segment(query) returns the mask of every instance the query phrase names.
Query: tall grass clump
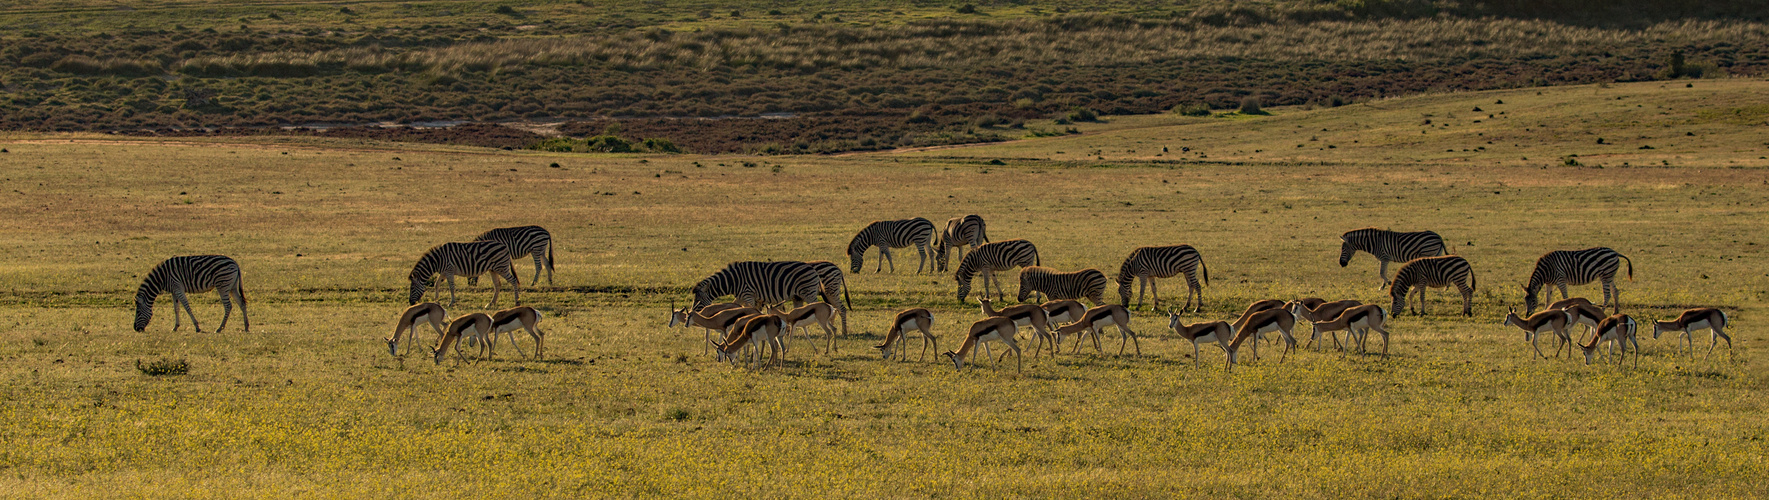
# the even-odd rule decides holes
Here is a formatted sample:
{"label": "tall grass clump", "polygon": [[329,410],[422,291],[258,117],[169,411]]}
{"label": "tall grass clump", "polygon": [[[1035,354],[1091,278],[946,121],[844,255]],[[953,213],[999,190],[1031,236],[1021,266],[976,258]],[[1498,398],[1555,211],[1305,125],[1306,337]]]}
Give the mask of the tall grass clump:
{"label": "tall grass clump", "polygon": [[183,359],[174,360],[169,358],[162,358],[151,362],[143,363],[140,359],[136,360],[135,365],[136,369],[142,374],[150,376],[167,376],[184,375],[188,373],[190,367],[188,362]]}

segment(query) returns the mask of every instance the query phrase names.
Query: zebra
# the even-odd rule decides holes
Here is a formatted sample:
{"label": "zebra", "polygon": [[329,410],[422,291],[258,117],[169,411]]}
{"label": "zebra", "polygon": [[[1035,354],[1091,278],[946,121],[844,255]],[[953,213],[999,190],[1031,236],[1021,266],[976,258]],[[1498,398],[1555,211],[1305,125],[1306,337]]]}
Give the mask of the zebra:
{"label": "zebra", "polygon": [[240,269],[236,261],[225,255],[172,256],[157,265],[150,271],[139,288],[136,297],[135,331],[143,332],[152,319],[154,302],[161,293],[171,293],[174,299],[175,331],[182,325],[178,310],[181,305],[192,318],[193,327],[198,333],[202,332],[186,294],[216,290],[224,309],[224,316],[216,332],[222,331],[231,315],[232,304],[229,296],[238,300],[246,333],[250,331],[247,302],[244,296]]}
{"label": "zebra", "polygon": [[1159,307],[1158,289],[1155,284],[1155,278],[1169,278],[1184,272],[1188,287],[1188,295],[1182,309],[1191,304],[1193,295],[1197,297],[1196,311],[1202,309],[1202,293],[1198,277],[1201,271],[1203,284],[1208,284],[1208,270],[1199,252],[1189,245],[1170,246],[1147,246],[1134,249],[1121,266],[1117,281],[1122,306],[1130,307],[1130,287],[1137,278],[1141,278],[1143,286],[1138,288],[1137,307],[1141,308],[1143,292],[1147,291],[1154,297],[1154,307]]}
{"label": "zebra", "polygon": [[1347,267],[1354,254],[1359,251],[1368,252],[1380,262],[1379,275],[1382,281],[1378,289],[1389,286],[1390,282],[1386,270],[1390,262],[1404,263],[1418,258],[1445,255],[1445,246],[1440,236],[1433,231],[1407,232],[1396,232],[1370,227],[1349,231],[1341,235],[1342,247],[1339,263],[1340,267]]}
{"label": "zebra", "polygon": [[1069,273],[1062,273],[1050,268],[1037,266],[1023,268],[1020,273],[1020,288],[1018,301],[1025,302],[1033,292],[1043,293],[1051,300],[1078,300],[1086,297],[1096,307],[1104,304],[1103,294],[1108,282],[1107,278],[1101,270],[1091,268]]}
{"label": "zebra", "polygon": [[851,303],[845,284],[845,277],[837,264],[829,261],[812,261],[804,263],[816,269],[819,274],[823,293],[832,299],[838,294],[842,296],[842,302],[830,302],[842,318],[842,335],[848,335],[847,318]]}
{"label": "zebra", "polygon": [[1040,265],[1040,260],[1036,246],[1024,238],[984,244],[967,253],[961,261],[955,273],[955,278],[958,283],[957,299],[962,302],[966,299],[971,289],[971,281],[979,272],[984,277],[984,297],[992,283],[996,289],[998,300],[1004,296],[998,280],[993,276],[995,272],[1013,268]]}
{"label": "zebra", "polygon": [[[498,228],[487,231],[475,237],[473,241],[495,241],[505,244],[510,251],[512,260],[532,255],[535,265],[535,277],[530,284],[538,284],[543,265],[546,271],[549,285],[553,285],[553,274],[554,268],[553,259],[552,240],[548,231],[540,226],[522,226],[520,227]],[[468,286],[477,286],[478,276],[468,277]]]}
{"label": "zebra", "polygon": [[880,260],[878,268],[875,272],[882,272],[885,263],[889,261],[894,274],[894,261],[891,261],[890,248],[916,247],[921,258],[917,273],[922,272],[922,267],[927,266],[931,251],[929,244],[933,234],[933,224],[925,218],[916,217],[912,219],[889,221],[874,221],[854,236],[849,245],[847,252],[852,261],[852,272],[861,273],[865,251],[875,246],[879,248]]}
{"label": "zebra", "polygon": [[937,266],[937,272],[948,272],[948,259],[950,251],[957,247],[968,247],[972,249],[990,241],[986,233],[986,223],[982,217],[974,214],[950,219],[946,222],[946,228],[937,235],[934,244],[934,252],[938,255]]}
{"label": "zebra", "polygon": [[715,298],[728,295],[734,296],[737,303],[760,309],[770,304],[792,301],[797,306],[820,297],[826,302],[834,304],[816,267],[802,262],[790,261],[768,262],[747,261],[732,263],[697,283],[692,289],[694,300],[687,312],[693,313],[713,303]]}
{"label": "zebra", "polygon": [[500,277],[510,283],[516,305],[520,305],[518,277],[514,273],[508,247],[498,241],[476,241],[467,243],[453,242],[440,244],[428,249],[414,266],[409,276],[410,284],[409,303],[414,304],[423,299],[433,275],[440,274],[449,286],[451,299],[450,308],[457,302],[454,283],[454,276],[474,277],[488,272],[493,273],[494,296],[488,307],[496,304],[501,288]]}
{"label": "zebra", "polygon": [[1628,280],[1633,281],[1633,273],[1631,259],[1607,247],[1596,247],[1574,251],[1552,251],[1539,258],[1527,283],[1523,288],[1525,292],[1526,316],[1533,313],[1537,305],[1537,292],[1546,285],[1554,285],[1548,289],[1546,299],[1552,300],[1554,287],[1558,288],[1564,298],[1571,298],[1567,293],[1568,285],[1584,285],[1600,279],[1604,295],[1604,304],[1599,308],[1614,307],[1614,312],[1619,313],[1619,292],[1614,282],[1622,260],[1627,260]]}
{"label": "zebra", "polygon": [[1458,289],[1464,300],[1464,316],[1472,316],[1471,305],[1472,297],[1476,287],[1476,280],[1470,264],[1462,256],[1452,255],[1425,257],[1412,260],[1403,265],[1397,272],[1390,288],[1390,292],[1393,303],[1390,309],[1392,315],[1398,315],[1405,311],[1406,302],[1414,287],[1419,288],[1419,307],[1415,314],[1424,315],[1425,305],[1425,288],[1441,288],[1453,285]]}

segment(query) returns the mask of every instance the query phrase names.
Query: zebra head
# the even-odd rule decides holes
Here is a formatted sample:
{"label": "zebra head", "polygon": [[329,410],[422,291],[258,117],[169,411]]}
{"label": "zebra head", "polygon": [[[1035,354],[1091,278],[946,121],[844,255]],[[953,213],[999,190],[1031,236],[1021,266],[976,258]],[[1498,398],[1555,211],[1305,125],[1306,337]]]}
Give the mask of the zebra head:
{"label": "zebra head", "polygon": [[1352,242],[1347,236],[1342,235],[1342,244],[1341,255],[1339,259],[1339,265],[1342,267],[1347,267],[1352,257],[1357,250],[1357,245]]}
{"label": "zebra head", "polygon": [[1526,307],[1526,312],[1524,316],[1528,316],[1533,315],[1534,310],[1538,307],[1538,302],[1536,290],[1532,290],[1528,285],[1522,287],[1524,294],[1524,300]]}
{"label": "zebra head", "polygon": [[1393,302],[1390,311],[1393,311],[1396,316],[1406,311],[1407,297],[1410,294],[1412,287],[1408,286],[1391,286],[1390,291]]}
{"label": "zebra head", "polygon": [[861,272],[864,261],[864,256],[866,252],[871,246],[866,238],[869,234],[869,231],[863,231],[852,239],[847,249],[847,254],[851,260],[851,272],[857,274]]}
{"label": "zebra head", "polygon": [[414,305],[423,299],[427,286],[428,279],[424,278],[419,278],[414,275],[410,282],[410,291],[408,297],[408,305]]}
{"label": "zebra head", "polygon": [[143,332],[150,322],[153,314],[153,297],[144,293],[138,295],[136,301],[136,316],[133,327],[136,332]]}

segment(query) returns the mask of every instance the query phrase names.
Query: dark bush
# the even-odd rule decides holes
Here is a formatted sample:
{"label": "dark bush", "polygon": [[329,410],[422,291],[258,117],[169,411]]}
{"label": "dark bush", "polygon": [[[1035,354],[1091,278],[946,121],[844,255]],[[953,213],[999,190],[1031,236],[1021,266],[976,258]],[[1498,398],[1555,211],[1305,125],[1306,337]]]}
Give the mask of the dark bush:
{"label": "dark bush", "polygon": [[184,375],[189,372],[189,363],[183,359],[174,360],[169,358],[162,358],[151,362],[145,363],[138,359],[134,364],[140,373],[151,376],[161,376]]}
{"label": "dark bush", "polygon": [[1269,114],[1261,109],[1261,100],[1256,96],[1248,96],[1242,100],[1238,111],[1243,114],[1254,115],[1262,115]]}
{"label": "dark bush", "polygon": [[1186,116],[1207,116],[1211,115],[1211,110],[1209,106],[1199,103],[1191,103],[1175,106],[1172,110],[1174,113]]}
{"label": "dark bush", "polygon": [[1070,122],[1094,122],[1098,121],[1098,115],[1094,110],[1084,107],[1078,107],[1071,108],[1069,113],[1065,116]]}

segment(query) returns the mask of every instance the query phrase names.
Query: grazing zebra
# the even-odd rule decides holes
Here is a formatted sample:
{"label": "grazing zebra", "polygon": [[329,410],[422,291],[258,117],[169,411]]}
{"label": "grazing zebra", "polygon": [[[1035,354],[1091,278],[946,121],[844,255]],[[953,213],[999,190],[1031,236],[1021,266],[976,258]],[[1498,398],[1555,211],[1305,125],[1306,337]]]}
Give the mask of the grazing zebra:
{"label": "grazing zebra", "polygon": [[966,299],[971,289],[971,281],[977,274],[981,273],[984,281],[984,297],[992,283],[999,299],[1005,295],[999,284],[999,280],[994,277],[995,272],[1014,268],[1039,265],[1041,262],[1035,245],[1025,239],[1015,239],[988,243],[977,247],[964,256],[955,273],[955,279],[959,283],[957,297],[961,302]]}
{"label": "grazing zebra", "polygon": [[769,262],[748,261],[730,263],[726,267],[697,283],[692,290],[694,301],[687,312],[696,312],[713,303],[715,298],[728,295],[735,296],[734,302],[759,309],[771,304],[793,301],[796,307],[820,297],[826,302],[835,303],[827,293],[816,267],[802,262],[791,261]]}
{"label": "grazing zebra", "polygon": [[[539,226],[520,226],[522,227],[498,228],[490,230],[475,237],[473,241],[496,241],[507,245],[512,260],[532,255],[535,265],[535,277],[530,284],[538,284],[543,265],[546,271],[549,285],[553,285],[553,273],[554,269],[551,233]],[[477,286],[477,276],[467,278],[469,286]]]}
{"label": "grazing zebra", "polygon": [[1454,285],[1460,292],[1464,300],[1464,316],[1472,316],[1471,303],[1476,284],[1476,280],[1470,264],[1463,258],[1457,255],[1418,258],[1404,264],[1397,272],[1390,288],[1390,292],[1393,303],[1390,309],[1395,316],[1406,310],[1406,301],[1414,287],[1419,288],[1419,307],[1415,314],[1424,315],[1425,305],[1425,288],[1442,288]]}
{"label": "grazing zebra", "polygon": [[509,281],[516,304],[520,305],[519,291],[520,284],[514,272],[507,245],[494,241],[476,241],[467,243],[456,242],[444,243],[431,248],[420,258],[409,275],[410,285],[409,303],[414,305],[423,298],[432,277],[439,273],[448,284],[451,298],[450,308],[457,302],[454,283],[454,276],[472,277],[492,272],[494,293],[491,303],[487,307],[495,305],[501,289],[499,278]]}
{"label": "grazing zebra", "polygon": [[1043,293],[1051,300],[1078,300],[1086,297],[1096,307],[1103,304],[1103,294],[1108,282],[1103,272],[1092,268],[1068,273],[1060,273],[1053,269],[1039,266],[1023,268],[1020,273],[1020,288],[1018,301],[1025,302],[1033,292]]}
{"label": "grazing zebra", "polygon": [[1144,291],[1149,292],[1154,298],[1154,307],[1159,307],[1158,290],[1153,279],[1173,277],[1183,272],[1188,286],[1188,295],[1182,309],[1191,304],[1193,295],[1197,297],[1196,311],[1202,308],[1202,295],[1198,275],[1201,267],[1204,284],[1208,284],[1208,270],[1199,253],[1189,245],[1139,247],[1132,251],[1121,266],[1117,281],[1123,306],[1129,307],[1131,285],[1137,278],[1141,278],[1143,286],[1138,289],[1137,307],[1141,307]]}
{"label": "grazing zebra", "polygon": [[193,327],[198,333],[202,332],[187,297],[187,293],[198,293],[216,290],[224,307],[224,317],[216,332],[223,330],[231,314],[232,304],[229,297],[238,299],[246,333],[251,330],[243,291],[240,267],[232,258],[219,255],[200,255],[196,256],[178,256],[167,259],[153,268],[140,286],[136,298],[136,312],[134,331],[143,332],[152,319],[154,302],[161,293],[171,293],[174,299],[175,331],[181,326],[179,311],[180,305],[192,318]]}
{"label": "grazing zebra", "polygon": [[[1606,246],[1574,251],[1552,251],[1539,258],[1524,290],[1525,294],[1526,316],[1533,313],[1537,305],[1537,293],[1544,285],[1553,285],[1558,288],[1564,298],[1570,297],[1567,293],[1568,285],[1584,285],[1600,279],[1604,295],[1603,307],[1613,307],[1619,314],[1619,293],[1613,281],[1623,259],[1628,261],[1628,279],[1633,280],[1631,260]],[[1551,300],[1554,288],[1549,288],[1547,298]]]}
{"label": "grazing zebra", "polygon": [[889,221],[874,221],[858,233],[851,241],[847,251],[852,261],[852,272],[857,273],[861,272],[865,252],[875,246],[879,248],[880,260],[878,268],[875,272],[882,272],[885,263],[889,261],[894,274],[894,262],[891,258],[890,248],[916,247],[921,258],[917,273],[922,272],[923,267],[930,267],[928,262],[931,252],[929,244],[933,234],[933,224],[925,218],[917,218]]}
{"label": "grazing zebra", "polygon": [[934,251],[938,254],[937,267],[939,272],[948,272],[948,255],[952,249],[958,247],[968,247],[972,249],[990,241],[986,233],[986,223],[982,217],[974,214],[950,219],[946,222],[946,228],[935,238]]}
{"label": "grazing zebra", "polygon": [[1347,231],[1341,237],[1343,243],[1339,264],[1345,268],[1355,253],[1359,251],[1368,252],[1380,262],[1379,275],[1382,281],[1378,289],[1389,285],[1386,269],[1390,262],[1405,263],[1421,257],[1445,255],[1445,246],[1440,236],[1433,231],[1407,232],[1395,232],[1372,227]]}
{"label": "grazing zebra", "polygon": [[847,317],[851,302],[845,286],[845,277],[837,264],[829,261],[812,261],[804,263],[817,270],[822,287],[822,292],[832,300],[839,294],[843,300],[839,302],[830,302],[841,317],[842,323],[842,336],[848,335]]}

